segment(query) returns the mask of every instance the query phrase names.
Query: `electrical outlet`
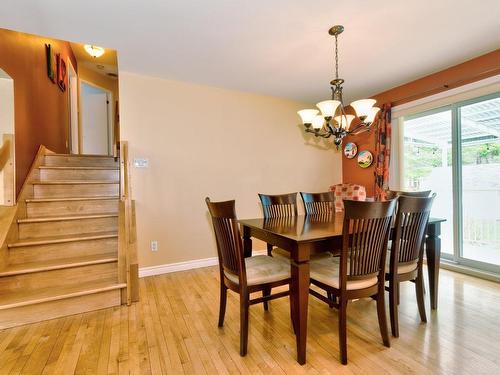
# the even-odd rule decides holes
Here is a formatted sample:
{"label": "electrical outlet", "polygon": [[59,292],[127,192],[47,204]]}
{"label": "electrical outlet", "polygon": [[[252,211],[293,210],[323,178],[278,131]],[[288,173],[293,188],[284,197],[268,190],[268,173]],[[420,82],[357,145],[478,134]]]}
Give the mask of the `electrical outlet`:
{"label": "electrical outlet", "polygon": [[158,241],[156,240],[152,240],[150,244],[151,251],[155,252],[158,251]]}

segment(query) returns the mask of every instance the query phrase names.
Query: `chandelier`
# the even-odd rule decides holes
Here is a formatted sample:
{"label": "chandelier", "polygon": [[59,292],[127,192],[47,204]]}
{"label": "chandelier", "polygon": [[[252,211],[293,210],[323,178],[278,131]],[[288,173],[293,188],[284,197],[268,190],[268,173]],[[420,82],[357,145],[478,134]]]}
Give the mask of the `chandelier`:
{"label": "chandelier", "polygon": [[[344,30],[343,25],[335,25],[329,29],[329,34],[335,37],[335,78],[331,82],[332,99],[319,102],[316,106],[320,109],[305,109],[297,112],[301,118],[306,132],[312,133],[317,137],[329,138],[334,136],[334,143],[338,149],[342,143],[342,139],[347,135],[352,134],[357,134],[369,130],[374,122],[377,114],[381,108],[373,107],[377,100],[371,99],[363,99],[354,101],[350,105],[354,110],[357,116],[346,113],[343,103],[342,94],[344,80],[339,78],[338,69],[338,37]],[[351,130],[351,123],[358,123]]]}

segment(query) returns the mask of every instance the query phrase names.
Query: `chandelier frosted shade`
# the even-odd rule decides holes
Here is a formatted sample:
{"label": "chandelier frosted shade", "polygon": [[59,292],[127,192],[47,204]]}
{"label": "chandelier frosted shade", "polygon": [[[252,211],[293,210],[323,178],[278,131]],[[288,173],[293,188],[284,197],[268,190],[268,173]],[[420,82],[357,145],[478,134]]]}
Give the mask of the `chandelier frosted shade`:
{"label": "chandelier frosted shade", "polygon": [[369,113],[364,121],[367,123],[373,123],[375,119],[376,116],[380,110],[380,108],[376,107],[372,107]]}
{"label": "chandelier frosted shade", "polygon": [[320,129],[323,127],[324,123],[324,119],[322,115],[317,115],[313,118],[312,123],[312,127],[315,129]]}
{"label": "chandelier frosted shade", "polygon": [[324,118],[331,118],[334,116],[337,109],[341,103],[340,101],[336,100],[326,100],[321,102],[320,102],[316,105],[320,110]]}
{"label": "chandelier frosted shade", "polygon": [[354,120],[355,116],[353,115],[347,114],[349,115],[343,115],[334,117],[334,119],[341,129],[348,131],[353,120]]}
{"label": "chandelier frosted shade", "polygon": [[353,102],[349,105],[354,109],[358,117],[362,118],[363,117],[367,117],[371,114],[371,110],[374,105],[377,101],[373,99],[360,99],[362,100],[357,100]]}
{"label": "chandelier frosted shade", "polygon": [[319,112],[318,110],[314,109],[305,109],[297,112],[297,113],[301,118],[302,122],[304,125],[309,124],[309,125],[312,124],[313,120],[315,117]]}

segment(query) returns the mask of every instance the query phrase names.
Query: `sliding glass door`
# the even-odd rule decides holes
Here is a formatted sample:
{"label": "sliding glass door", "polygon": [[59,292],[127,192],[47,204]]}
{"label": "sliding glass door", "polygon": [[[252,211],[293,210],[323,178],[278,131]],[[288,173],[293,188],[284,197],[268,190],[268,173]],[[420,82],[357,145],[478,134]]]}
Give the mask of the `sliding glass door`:
{"label": "sliding glass door", "polygon": [[431,215],[447,219],[442,228],[442,247],[443,257],[461,264],[481,269],[500,273],[500,93],[416,114],[404,118],[400,129],[403,149],[401,182],[405,190],[431,190],[437,194]]}
{"label": "sliding glass door", "polygon": [[491,97],[465,103],[458,107],[460,135],[461,209],[461,253],[458,257],[473,265],[473,261],[482,268],[494,270],[500,265],[500,97]]}

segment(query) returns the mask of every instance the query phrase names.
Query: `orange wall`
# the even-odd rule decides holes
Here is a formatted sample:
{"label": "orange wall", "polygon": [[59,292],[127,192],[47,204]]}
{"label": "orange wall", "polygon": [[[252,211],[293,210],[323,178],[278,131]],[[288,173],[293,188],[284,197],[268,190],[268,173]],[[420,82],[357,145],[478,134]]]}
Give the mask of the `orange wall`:
{"label": "orange wall", "polygon": [[[500,74],[500,49],[491,52],[463,63],[451,67],[444,70],[427,76],[372,96],[377,100],[377,107],[385,103],[391,103],[393,106],[402,104],[454,88],[489,77]],[[343,157],[343,182],[360,184],[366,187],[368,196],[374,195],[374,169],[375,161],[368,169],[361,169],[357,164],[356,158],[350,159]],[[371,132],[346,138],[344,144],[351,141],[357,144],[359,150],[370,150],[375,156],[375,132],[373,129]]]}
{"label": "orange wall", "polygon": [[51,150],[62,153],[68,152],[67,142],[69,138],[69,114],[68,91],[62,92],[57,85],[52,83],[47,76],[45,48],[45,43],[50,43],[54,52],[59,53],[66,62],[70,58],[76,70],[77,64],[69,43],[65,42],[7,30],[0,29],[0,67],[14,79],[15,132],[16,158],[16,185],[19,192],[28,172],[34,157],[40,145],[44,145]]}

